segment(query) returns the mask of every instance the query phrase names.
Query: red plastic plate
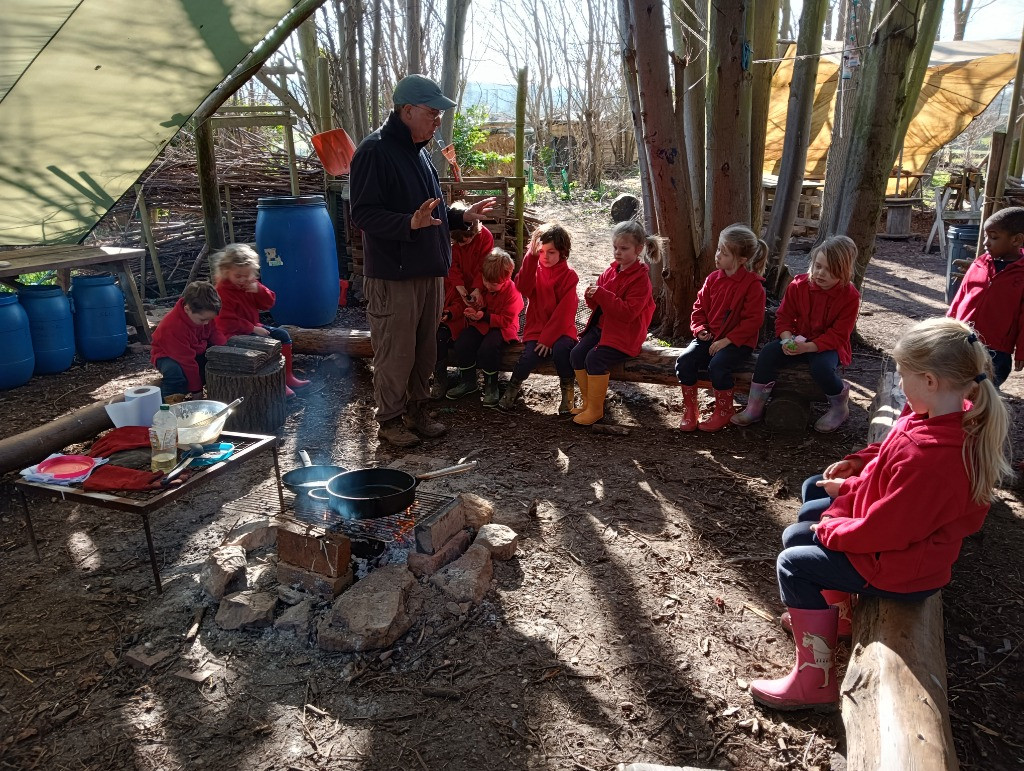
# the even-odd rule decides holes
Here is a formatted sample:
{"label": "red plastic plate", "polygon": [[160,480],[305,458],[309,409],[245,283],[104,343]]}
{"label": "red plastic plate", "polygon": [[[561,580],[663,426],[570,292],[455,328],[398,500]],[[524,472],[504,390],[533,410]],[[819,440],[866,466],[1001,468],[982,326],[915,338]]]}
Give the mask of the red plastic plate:
{"label": "red plastic plate", "polygon": [[85,473],[95,466],[96,459],[88,456],[78,455],[64,455],[45,460],[38,464],[37,470],[41,473],[47,473],[58,479],[69,479],[77,477]]}

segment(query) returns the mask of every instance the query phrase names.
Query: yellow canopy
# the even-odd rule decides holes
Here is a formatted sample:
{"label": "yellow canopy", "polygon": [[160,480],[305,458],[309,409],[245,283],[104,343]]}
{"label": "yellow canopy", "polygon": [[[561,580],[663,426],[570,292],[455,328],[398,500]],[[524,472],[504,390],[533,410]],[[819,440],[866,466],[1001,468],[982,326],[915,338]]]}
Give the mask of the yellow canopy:
{"label": "yellow canopy", "polygon": [[[922,172],[933,154],[958,135],[983,111],[1014,76],[1019,40],[1008,40],[936,42],[915,112],[903,144],[903,171],[913,173]],[[818,69],[809,148],[805,176],[811,178],[824,177],[827,151],[832,141],[834,116],[841,65],[841,43],[826,41]],[[779,174],[794,60],[788,59],[781,63],[772,80],[764,169],[766,173]],[[786,55],[795,56],[794,45]]]}

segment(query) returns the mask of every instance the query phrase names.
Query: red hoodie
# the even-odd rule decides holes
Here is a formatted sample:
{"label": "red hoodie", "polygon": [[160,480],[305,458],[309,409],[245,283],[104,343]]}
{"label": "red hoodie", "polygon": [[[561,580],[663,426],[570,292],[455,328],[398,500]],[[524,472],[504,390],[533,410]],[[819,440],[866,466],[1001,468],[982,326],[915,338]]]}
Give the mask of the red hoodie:
{"label": "red hoodie", "polygon": [[631,356],[639,355],[655,310],[647,264],[640,260],[620,271],[614,261],[599,277],[596,290],[586,303],[593,311],[587,324],[587,330],[596,322],[601,330],[599,345],[607,346]]}
{"label": "red hoodie", "polygon": [[870,460],[858,476],[846,478],[816,532],[824,547],[845,553],[866,584],[887,591],[907,593],[937,589],[948,583],[964,538],[980,530],[990,505],[972,502],[971,485],[962,454],[966,437],[962,425],[962,411],[931,418],[913,414],[902,417],[879,447],[877,458]]}
{"label": "red hoodie", "polygon": [[498,290],[494,292],[484,290],[483,295],[483,308],[485,315],[480,321],[472,322],[466,319],[466,323],[474,327],[483,334],[495,328],[502,330],[502,337],[505,342],[511,342],[519,340],[520,315],[524,305],[522,296],[510,278],[499,286]]}
{"label": "red hoodie", "polygon": [[575,318],[579,302],[577,294],[578,275],[568,264],[565,259],[561,259],[554,267],[548,268],[540,264],[538,255],[528,251],[515,282],[520,292],[528,302],[523,340],[536,341],[549,348],[563,335],[577,340]]}
{"label": "red hoodie", "polygon": [[277,297],[274,292],[257,281],[257,292],[248,292],[237,286],[227,279],[221,279],[216,286],[216,290],[221,299],[222,307],[214,322],[219,332],[227,338],[236,335],[250,335],[259,323],[259,312],[271,310]]}
{"label": "red hoodie", "polygon": [[465,326],[463,311],[466,306],[456,288],[462,285],[470,294],[475,288],[484,291],[482,275],[482,265],[485,258],[494,247],[494,237],[486,227],[482,227],[479,233],[466,245],[452,243],[452,264],[444,283],[445,289],[445,303],[444,310],[451,315],[451,320],[444,322],[449,326],[454,340]]}
{"label": "red hoodie", "polygon": [[185,311],[183,302],[180,298],[171,311],[159,323],[152,335],[151,362],[154,366],[159,358],[171,358],[181,366],[187,381],[189,392],[195,393],[202,389],[202,382],[198,363],[196,357],[204,353],[210,345],[222,345],[226,343],[226,339],[213,322],[198,326],[190,320]]}
{"label": "red hoodie", "polygon": [[838,283],[826,292],[809,280],[808,274],[799,274],[789,284],[777,313],[775,328],[777,337],[786,331],[795,335],[801,335],[817,345],[819,351],[836,350],[842,365],[849,365],[852,359],[851,335],[854,329],[859,309],[860,294],[852,283]]}
{"label": "red hoodie", "polygon": [[1020,257],[997,273],[992,257],[986,252],[976,259],[968,269],[950,306],[947,316],[973,324],[985,345],[993,350],[1013,355],[1014,360],[1024,360],[1024,257]]}
{"label": "red hoodie", "polygon": [[731,277],[721,270],[716,270],[707,277],[698,295],[692,311],[690,329],[695,336],[704,329],[710,331],[716,341],[727,336],[734,345],[756,347],[759,331],[764,321],[766,298],[763,278],[741,266]]}

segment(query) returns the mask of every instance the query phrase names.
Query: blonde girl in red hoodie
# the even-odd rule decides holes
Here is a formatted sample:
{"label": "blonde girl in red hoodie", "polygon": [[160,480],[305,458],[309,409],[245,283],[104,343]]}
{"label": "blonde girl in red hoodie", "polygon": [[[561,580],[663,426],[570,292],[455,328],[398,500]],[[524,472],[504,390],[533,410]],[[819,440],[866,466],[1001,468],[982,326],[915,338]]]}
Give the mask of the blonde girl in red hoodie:
{"label": "blonde girl in red hoodie", "polygon": [[901,337],[893,352],[909,408],[859,473],[843,479],[827,479],[820,483],[834,500],[817,521],[798,522],[785,529],[776,568],[781,596],[789,610],[797,658],[791,673],[779,680],[754,680],[750,688],[754,701],[782,710],[809,708],[832,710],[839,697],[834,655],[840,611],[823,597],[825,590],[913,601],[923,599],[947,585],[964,538],[980,530],[987,514],[995,485],[1010,472],[1007,455],[1008,412],[993,382],[992,363],[986,348],[970,326],[952,319],[932,318],[914,325]]}
{"label": "blonde girl in red hoodie", "polygon": [[280,327],[273,327],[260,323],[259,312],[269,311],[275,303],[276,294],[258,280],[259,268],[259,258],[255,251],[246,244],[233,243],[228,245],[214,256],[218,279],[216,288],[222,302],[222,308],[215,321],[218,330],[227,338],[236,335],[269,336],[281,342],[286,368],[286,394],[294,397],[294,389],[305,387],[310,381],[295,378],[292,368],[292,341],[287,331]]}
{"label": "blonde girl in red hoodie", "polygon": [[523,383],[541,360],[550,356],[560,379],[561,399],[557,408],[558,415],[568,415],[574,406],[574,375],[569,355],[578,341],[575,318],[579,302],[577,291],[578,275],[567,263],[572,240],[566,229],[557,223],[550,222],[541,225],[535,230],[515,283],[520,292],[528,302],[523,336],[524,349],[519,361],[513,370],[506,390],[499,401],[499,408],[512,409]]}
{"label": "blonde girl in red hoodie", "polygon": [[853,241],[845,236],[833,236],[811,251],[808,272],[795,277],[786,290],[777,313],[775,327],[778,338],[765,345],[757,357],[746,409],[732,417],[731,423],[744,426],[761,420],[766,402],[774,387],[778,369],[786,367],[807,366],[812,377],[828,397],[830,408],[814,425],[815,430],[825,433],[835,431],[848,417],[849,386],[839,374],[839,367],[848,365],[852,358],[851,338],[859,311],[860,295],[852,282],[857,249]]}
{"label": "blonde girl in red hoodie", "polygon": [[661,238],[647,235],[642,225],[634,220],[618,224],[612,233],[614,257],[612,264],[603,272],[596,284],[585,289],[584,300],[592,312],[580,341],[572,350],[570,359],[583,399],[583,406],[572,410],[575,424],[591,425],[603,417],[611,367],[639,354],[655,310],[647,264],[644,257],[658,263],[661,258]]}

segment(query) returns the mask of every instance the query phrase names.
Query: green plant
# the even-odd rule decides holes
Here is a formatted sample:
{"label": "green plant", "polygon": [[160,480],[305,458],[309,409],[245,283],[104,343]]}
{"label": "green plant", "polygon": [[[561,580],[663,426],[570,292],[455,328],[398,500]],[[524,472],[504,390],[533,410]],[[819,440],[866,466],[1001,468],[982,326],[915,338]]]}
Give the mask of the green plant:
{"label": "green plant", "polygon": [[488,132],[482,128],[489,116],[488,107],[481,105],[474,105],[461,112],[456,113],[453,125],[453,143],[455,147],[456,159],[462,169],[468,171],[485,169],[493,165],[511,162],[514,158],[512,154],[507,155],[491,151],[483,151],[475,149],[488,139]]}

